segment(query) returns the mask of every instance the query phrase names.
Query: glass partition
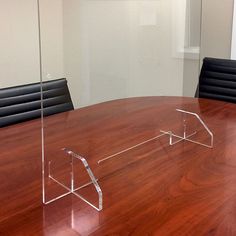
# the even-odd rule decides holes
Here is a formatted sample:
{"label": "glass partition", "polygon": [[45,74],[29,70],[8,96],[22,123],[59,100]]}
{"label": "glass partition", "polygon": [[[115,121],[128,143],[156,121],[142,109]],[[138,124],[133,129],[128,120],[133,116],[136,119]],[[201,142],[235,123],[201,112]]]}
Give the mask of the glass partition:
{"label": "glass partition", "polygon": [[[86,0],[39,0],[41,43],[43,111],[44,115],[43,124],[44,139],[43,172],[43,203],[49,203],[73,192],[98,210],[103,209],[102,198],[107,199],[107,191],[105,180],[116,171],[117,174],[128,165],[135,165],[136,161],[148,161],[153,149],[163,152],[163,145],[168,146],[170,141],[168,136],[164,145],[159,139],[166,138],[166,133],[161,132],[163,124],[170,124],[177,112],[183,114],[173,105],[166,109],[164,104],[173,96],[194,96],[199,74],[200,31],[201,1],[197,0]],[[183,118],[179,121],[182,128]],[[88,188],[92,187],[93,194]]]}

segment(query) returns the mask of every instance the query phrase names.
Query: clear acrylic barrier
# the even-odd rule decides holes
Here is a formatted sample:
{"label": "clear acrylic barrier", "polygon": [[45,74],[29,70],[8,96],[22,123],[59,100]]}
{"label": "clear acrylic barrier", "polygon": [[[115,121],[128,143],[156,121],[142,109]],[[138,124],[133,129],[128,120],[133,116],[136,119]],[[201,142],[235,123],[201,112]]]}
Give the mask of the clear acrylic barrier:
{"label": "clear acrylic barrier", "polygon": [[[211,140],[212,136],[204,122],[195,114],[187,112],[171,110],[167,113],[161,112],[158,106],[153,105],[151,96],[194,96],[196,86],[198,78],[199,58],[201,1],[195,1],[196,5],[192,1],[152,0],[126,0],[122,1],[116,0],[107,1],[103,0],[38,0],[39,5],[41,62],[41,83],[62,78],[66,78],[68,89],[75,109],[43,118],[43,155],[42,159],[43,173],[43,203],[48,204],[70,194],[75,195],[99,211],[103,208],[103,186],[100,186],[100,180],[108,178],[113,173],[144,159],[148,161],[149,152],[153,149],[163,152],[162,147],[176,144],[181,141],[198,143],[209,147],[213,144]],[[49,103],[56,100],[59,107],[61,101],[66,98],[69,103],[69,96],[59,92]],[[118,99],[135,98],[129,103]],[[47,99],[45,90],[42,86],[42,97]],[[102,103],[97,111],[93,105]],[[156,117],[150,117],[150,109]],[[138,97],[147,97],[142,102]],[[43,112],[45,116],[47,110],[45,106]],[[162,139],[166,142],[160,143]]]}

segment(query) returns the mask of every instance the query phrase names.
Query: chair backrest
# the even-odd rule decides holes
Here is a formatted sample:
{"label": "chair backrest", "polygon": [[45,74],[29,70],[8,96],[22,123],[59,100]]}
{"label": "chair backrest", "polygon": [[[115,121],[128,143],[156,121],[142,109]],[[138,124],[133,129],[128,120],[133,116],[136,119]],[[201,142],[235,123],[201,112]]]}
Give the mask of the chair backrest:
{"label": "chair backrest", "polygon": [[236,103],[236,61],[234,60],[223,59],[209,58],[204,58],[202,67],[199,81],[198,90],[195,95],[200,98],[205,98],[219,100],[229,102]]}
{"label": "chair backrest", "polygon": [[[41,87],[40,83],[31,84],[1,89],[0,90],[0,127],[6,126],[33,119],[41,117]],[[44,81],[42,85],[43,95],[43,104],[44,110],[43,115],[47,116],[62,112],[68,111],[74,109],[67,84],[67,80],[63,78],[64,79],[59,79],[45,82]]]}

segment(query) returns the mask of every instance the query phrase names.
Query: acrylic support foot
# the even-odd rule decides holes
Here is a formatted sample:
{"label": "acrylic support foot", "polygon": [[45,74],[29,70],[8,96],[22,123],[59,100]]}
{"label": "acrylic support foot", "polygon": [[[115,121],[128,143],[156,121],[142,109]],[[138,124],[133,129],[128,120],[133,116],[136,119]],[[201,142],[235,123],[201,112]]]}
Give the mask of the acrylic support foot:
{"label": "acrylic support foot", "polygon": [[[186,127],[187,125],[185,119],[183,122],[183,127],[184,131],[183,132],[183,136],[177,135],[172,132],[173,131],[165,131],[161,130],[159,131],[163,134],[169,135],[169,144],[172,145],[182,141],[187,141],[203,146],[210,148],[213,148],[213,134],[198,114],[180,109],[176,109],[176,111],[181,113],[185,115],[189,115],[195,117],[198,121],[203,127],[205,131],[206,131],[210,138],[210,144],[206,144],[201,142],[196,141],[190,138],[193,137],[196,133],[197,135],[197,131],[192,132],[191,134],[187,135],[186,131]],[[180,139],[174,142],[173,141],[173,137]]]}
{"label": "acrylic support foot", "polygon": [[[94,175],[85,158],[65,148],[62,150],[65,151],[71,158],[71,172],[70,187],[69,187],[62,183],[52,175],[51,170],[51,162],[50,160],[48,164],[49,172],[48,177],[53,181],[65,189],[67,192],[56,197],[50,200],[42,202],[45,204],[48,204],[60,199],[70,194],[72,194],[78,197],[98,211],[101,211],[103,208],[103,198],[102,191]],[[74,159],[80,160],[85,168],[91,180],[90,182],[76,188],[74,182],[75,182],[74,177]],[[98,207],[93,204],[80,194],[79,195],[76,191],[86,187],[90,185],[93,185],[98,195]],[[43,195],[44,193],[43,199],[46,199],[46,192],[44,188]]]}

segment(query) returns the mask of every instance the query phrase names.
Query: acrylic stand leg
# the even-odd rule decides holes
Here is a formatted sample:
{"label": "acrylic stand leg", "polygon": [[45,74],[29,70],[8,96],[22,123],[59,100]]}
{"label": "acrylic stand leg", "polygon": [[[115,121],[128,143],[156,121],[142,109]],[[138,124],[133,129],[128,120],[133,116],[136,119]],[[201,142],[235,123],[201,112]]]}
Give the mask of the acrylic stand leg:
{"label": "acrylic stand leg", "polygon": [[[183,123],[183,127],[184,131],[183,132],[183,136],[177,135],[170,131],[165,131],[161,130],[159,131],[163,134],[169,135],[170,136],[169,141],[170,139],[170,145],[173,145],[181,141],[187,141],[204,146],[209,148],[213,148],[213,135],[212,133],[207,126],[199,116],[198,114],[191,112],[179,109],[177,109],[175,110],[184,114],[184,115],[188,115],[193,116],[197,119],[209,136],[210,138],[210,143],[209,145],[201,142],[196,141],[192,139],[191,139],[197,132],[195,131],[188,135],[186,133],[186,128],[187,126],[185,118],[184,117]],[[175,142],[173,142],[173,137],[180,139]]]}
{"label": "acrylic stand leg", "polygon": [[[102,191],[98,183],[96,178],[95,177],[88,164],[88,163],[85,158],[75,153],[70,150],[66,149],[63,150],[67,153],[67,154],[71,156],[72,160],[75,158],[81,161],[83,164],[91,180],[92,181],[79,187],[75,189],[74,190],[74,185],[72,185],[72,193],[80,198],[94,208],[99,211],[102,210],[103,206],[103,198]],[[84,197],[79,194],[74,191],[76,191],[85,187],[91,184],[92,184],[93,184],[97,192],[98,196],[98,207],[95,206],[84,198]],[[74,178],[72,178],[73,180],[74,183]],[[74,171],[73,172],[74,174]]]}
{"label": "acrylic stand leg", "polygon": [[[54,177],[51,172],[51,160],[48,165],[49,170],[49,174],[48,177],[56,183],[62,187],[67,190],[67,192],[56,197],[50,200],[46,201],[46,193],[45,189],[44,188],[43,194],[44,194],[43,198],[45,201],[42,203],[47,204],[48,204],[66,196],[70,194],[73,194],[91,206],[95,209],[99,211],[102,210],[103,206],[103,198],[101,189],[94,175],[85,158],[80,156],[77,154],[67,149],[63,149],[71,158],[71,174],[70,187],[69,187],[65,185],[55,178]],[[76,188],[75,189],[74,182],[74,158],[81,161],[87,172],[91,180],[92,181]],[[98,206],[96,206],[90,202],[81,195],[76,192],[76,191],[85,187],[92,184],[93,184],[98,195]],[[44,175],[44,170],[43,173]]]}

